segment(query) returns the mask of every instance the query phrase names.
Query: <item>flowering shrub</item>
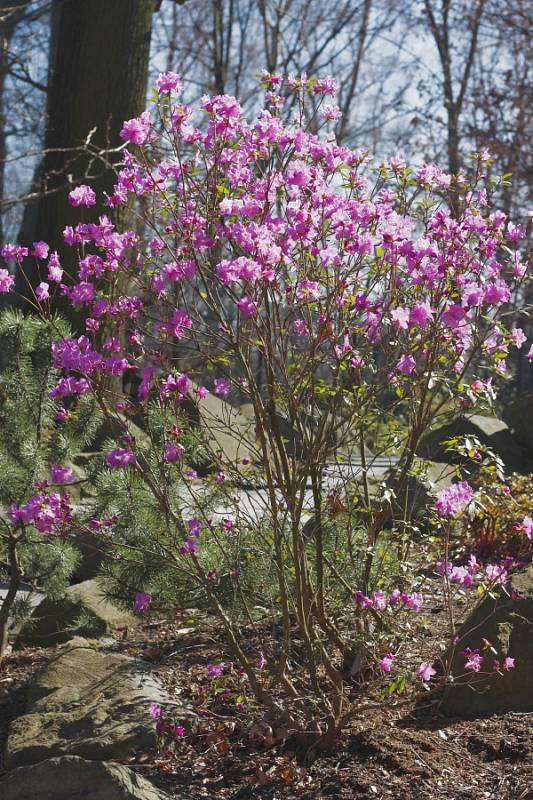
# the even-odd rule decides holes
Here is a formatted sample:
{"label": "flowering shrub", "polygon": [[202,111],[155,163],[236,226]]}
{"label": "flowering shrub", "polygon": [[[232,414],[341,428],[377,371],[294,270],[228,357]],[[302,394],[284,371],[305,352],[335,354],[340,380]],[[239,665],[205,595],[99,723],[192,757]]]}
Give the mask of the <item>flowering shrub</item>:
{"label": "flowering shrub", "polygon": [[[257,700],[295,728],[310,726],[325,747],[351,716],[349,676],[358,639],[370,636],[365,614],[417,613],[424,604],[418,585],[395,587],[410,580],[404,566],[410,513],[399,516],[393,501],[407,486],[420,439],[445,407],[471,408],[491,397],[495,380],[505,374],[508,351],[523,344],[524,335],[505,326],[499,313],[525,280],[526,270],[515,244],[523,233],[488,206],[493,183],[485,177],[486,153],[475,157],[472,180],[443,173],[434,163],[412,170],[398,156],[374,167],[370,152],[338,146],[333,135],[307,132],[308,95],[315,96],[314,111],[325,125],[340,112],[322,100],[336,91],[332,82],[290,78],[287,89],[297,93],[299,116],[288,126],[278,117],[281,78],[265,74],[266,106],[252,122],[245,120],[235,97],[204,97],[196,110],[179,102],[179,76],[169,73],[160,77],[155,111],[124,123],[121,136],[128,145],[113,193],[104,199],[109,209],[135,200],[142,211],[142,228],[118,232],[104,213],[98,221],[65,228],[64,241],[79,252],[79,275],[63,274],[57,254],[34,256],[44,277],[35,301],[44,317],[58,291],[86,315],[84,333],[53,344],[54,367],[65,371],[50,396],[74,404],[88,393],[124,430],[105,460],[110,471],[121,471],[150,497],[169,530],[164,552],[168,568],[188,572],[221,622],[233,654]],[[160,450],[148,454],[129,434],[108,394],[109,379],[139,373],[138,405],[161,410]],[[191,409],[213,436],[201,442],[213,472],[203,483],[216,492],[218,507],[205,508],[205,489],[180,446],[181,433],[189,428]],[[238,585],[245,579],[247,543],[267,560],[274,578],[262,603],[250,606]],[[391,420],[391,436],[380,439],[383,453],[391,458],[393,480],[376,491],[371,484],[372,461],[366,445],[380,421]],[[264,635],[260,653],[249,653],[244,625],[255,626],[258,605],[272,616],[280,636]],[[460,513],[471,500],[471,487],[461,482],[439,497],[437,512],[445,519]],[[247,402],[253,413],[253,434],[245,437],[223,402]],[[233,616],[221,588],[220,574],[232,576],[241,611]],[[245,441],[250,455],[233,458],[220,445],[220,433]],[[362,502],[352,503],[353,454],[361,459]],[[395,654],[386,640],[376,660],[383,673],[392,671]],[[253,507],[242,503],[236,487],[245,480],[258,486]],[[92,206],[96,199],[88,186],[71,192],[72,205]],[[396,554],[395,574],[384,578],[382,566],[389,546]],[[434,669],[424,662],[416,673],[423,682],[432,680]],[[8,244],[3,257],[19,262],[25,254]],[[326,479],[328,463],[341,475],[333,487]],[[311,513],[314,536],[306,537],[302,527]],[[453,216],[446,201],[451,192],[459,213]],[[170,491],[177,475],[182,485],[180,497]],[[448,552],[441,575],[450,585]],[[210,395],[220,399],[219,411],[214,413]],[[343,518],[342,541],[334,533]],[[9,276],[0,285],[9,290]]]}

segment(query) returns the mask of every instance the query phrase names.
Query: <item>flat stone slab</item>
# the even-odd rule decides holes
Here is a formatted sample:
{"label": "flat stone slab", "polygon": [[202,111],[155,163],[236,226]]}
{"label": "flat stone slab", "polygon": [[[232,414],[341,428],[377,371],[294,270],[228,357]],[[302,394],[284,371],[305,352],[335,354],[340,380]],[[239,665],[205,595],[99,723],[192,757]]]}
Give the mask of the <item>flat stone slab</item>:
{"label": "flat stone slab", "polygon": [[65,756],[45,760],[33,765],[20,767],[13,770],[0,780],[0,797],[5,800],[168,800],[169,796],[154,787],[150,782],[127,767],[119,764],[89,761],[77,756]]}
{"label": "flat stone slab", "polygon": [[26,712],[11,723],[5,756],[5,766],[9,769],[64,755],[75,755],[91,760],[122,759],[132,751],[153,747],[155,743],[153,723],[149,715],[149,704],[154,701],[168,708],[175,707],[178,721],[184,720],[190,713],[170,698],[150,672],[150,664],[96,648],[96,644],[77,637],[71,641],[52,659],[29,688]]}

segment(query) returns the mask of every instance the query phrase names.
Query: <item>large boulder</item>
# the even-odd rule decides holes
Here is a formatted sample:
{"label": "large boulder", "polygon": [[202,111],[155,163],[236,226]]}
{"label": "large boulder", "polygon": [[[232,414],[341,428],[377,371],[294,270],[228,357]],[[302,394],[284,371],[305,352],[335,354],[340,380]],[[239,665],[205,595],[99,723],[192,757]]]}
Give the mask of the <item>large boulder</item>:
{"label": "large boulder", "polygon": [[437,462],[456,463],[462,460],[455,453],[448,451],[445,442],[453,438],[473,437],[477,438],[481,444],[491,449],[496,455],[500,457],[507,471],[524,473],[530,471],[532,464],[526,453],[512,435],[507,424],[495,417],[479,415],[473,415],[469,417],[459,417],[451,422],[434,429],[422,439],[417,451],[420,456]]}
{"label": "large boulder", "polygon": [[184,407],[192,427],[197,428],[205,440],[210,451],[215,454],[221,454],[225,460],[237,466],[245,459],[256,460],[256,454],[254,424],[252,419],[240,413],[239,409],[214,394],[210,393],[198,403],[194,400],[192,394],[184,403]]}
{"label": "large boulder", "polygon": [[28,621],[22,628],[15,643],[15,647],[26,645],[43,647],[65,642],[76,636],[97,637],[111,632],[120,626],[131,627],[139,621],[132,613],[117,606],[105,598],[99,580],[92,579],[69,587],[62,598],[57,600],[43,599],[32,613]]}
{"label": "large boulder", "polygon": [[516,440],[527,452],[528,457],[533,460],[533,393],[528,393],[519,397],[504,408],[502,415],[503,420],[509,427]]}
{"label": "large boulder", "polygon": [[75,756],[70,755],[43,760],[39,763],[14,769],[0,780],[0,797],[4,800],[68,800],[165,800],[169,796],[157,789],[144,778],[122,764],[91,761]]}
{"label": "large boulder", "polygon": [[[154,747],[155,743],[153,723],[149,715],[149,704],[154,701],[167,707],[176,705],[151,673],[149,664],[112,652],[106,652],[84,639],[77,638],[68,643],[50,662],[29,687],[25,713],[11,723],[5,754],[5,767],[10,769],[65,755],[75,755],[91,760],[123,759],[132,751]],[[188,713],[181,707],[178,718],[181,722]]]}
{"label": "large boulder", "polygon": [[[456,682],[446,688],[442,708],[445,715],[470,717],[488,713],[523,712],[533,711],[533,564],[526,569],[512,576],[506,589],[498,598],[487,597],[474,611],[461,628],[451,664],[451,675],[458,676]],[[464,674],[465,657],[459,654],[468,648],[474,650],[479,649],[484,658],[482,672]],[[492,669],[492,659],[498,659],[502,663],[507,656],[515,659],[515,667],[500,674]],[[483,647],[482,639],[488,640],[497,653]]]}

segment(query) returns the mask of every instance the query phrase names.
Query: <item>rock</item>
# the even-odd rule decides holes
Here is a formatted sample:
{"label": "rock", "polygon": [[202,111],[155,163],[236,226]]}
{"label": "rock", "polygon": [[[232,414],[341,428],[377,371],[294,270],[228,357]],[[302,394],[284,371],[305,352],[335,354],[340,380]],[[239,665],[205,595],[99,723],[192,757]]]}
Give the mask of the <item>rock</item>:
{"label": "rock", "polygon": [[513,437],[506,423],[494,417],[478,415],[467,417],[460,417],[447,424],[434,429],[422,439],[417,452],[421,456],[430,460],[451,464],[463,460],[452,452],[447,452],[444,442],[455,437],[476,437],[482,445],[486,446],[501,458],[508,472],[526,472],[530,470],[531,464],[526,454]]}
{"label": "rock", "polygon": [[241,414],[237,408],[211,393],[197,403],[192,396],[187,399],[183,405],[192,426],[201,430],[205,436],[209,449],[213,452],[223,454],[225,460],[238,467],[244,458],[256,461],[254,423],[252,419]]}
{"label": "rock", "polygon": [[70,577],[70,584],[79,584],[97,577],[99,574],[104,557],[109,548],[98,535],[91,531],[82,528],[78,529],[74,528],[71,532],[71,537],[72,544],[76,547],[80,554],[80,560]]}
{"label": "rock", "polygon": [[149,447],[150,443],[150,439],[148,435],[140,426],[142,422],[142,414],[136,413],[136,421],[125,415],[117,412],[104,418],[94,437],[91,441],[91,446],[94,451],[100,451],[105,441],[109,439],[119,440],[126,432],[131,436],[134,437],[135,441],[142,446]]}
{"label": "rock", "polygon": [[503,419],[510,429],[512,434],[520,445],[525,449],[529,458],[533,460],[533,393],[529,393],[521,396],[504,408],[502,415]]}
{"label": "rock", "polygon": [[[170,699],[150,672],[150,664],[118,654],[96,649],[95,644],[77,637],[67,644],[49,663],[28,688],[26,712],[11,723],[5,756],[5,767],[9,769],[64,755],[74,755],[91,760],[122,759],[132,751],[150,748],[155,745],[153,723],[149,715],[149,704],[154,701],[167,707],[177,704]],[[178,718],[181,722],[189,713],[180,707]]]}
{"label": "rock", "polygon": [[[503,591],[498,599],[486,597],[464,624],[459,632],[460,640],[456,647],[452,661],[452,675],[463,676],[465,659],[458,654],[466,648],[480,649],[484,659],[483,668],[491,669],[493,658],[501,662],[508,656],[515,659],[515,667],[502,675],[492,671],[489,675],[469,673],[467,679],[475,680],[475,685],[468,685],[466,677],[459,677],[455,685],[446,688],[441,710],[447,715],[470,717],[489,713],[524,712],[533,711],[533,564],[526,569],[512,576],[507,587],[507,592],[518,592],[520,599],[513,600]],[[498,653],[482,649],[482,638],[487,639]]]}
{"label": "rock", "polygon": [[0,780],[0,795],[3,800],[29,800],[34,797],[38,800],[165,800],[169,796],[157,789],[143,777],[127,767],[120,764],[89,761],[77,756],[70,755],[45,760],[33,765],[20,767],[13,770]]}
{"label": "rock", "polygon": [[[408,476],[407,484],[394,501],[395,514],[402,518],[415,520],[419,518],[423,518],[427,511],[428,507],[434,504],[436,495],[440,490],[450,485],[456,476],[455,467],[451,464],[432,461],[425,461],[417,459],[413,467],[412,474]],[[392,487],[394,480],[394,475],[389,473],[387,484]]]}
{"label": "rock", "polygon": [[63,598],[56,600],[45,598],[34,610],[31,616],[22,628],[16,641],[15,648],[25,645],[38,646],[49,646],[68,641],[74,636],[82,635],[94,638],[111,632],[119,626],[133,627],[139,620],[129,611],[117,607],[104,597],[98,580],[92,579],[69,587]]}

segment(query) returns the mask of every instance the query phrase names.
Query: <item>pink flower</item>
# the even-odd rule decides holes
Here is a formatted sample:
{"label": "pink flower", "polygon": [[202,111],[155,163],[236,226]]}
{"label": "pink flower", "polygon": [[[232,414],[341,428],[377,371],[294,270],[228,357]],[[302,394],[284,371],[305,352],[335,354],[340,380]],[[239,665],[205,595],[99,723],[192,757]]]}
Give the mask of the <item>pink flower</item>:
{"label": "pink flower", "polygon": [[51,474],[53,483],[59,485],[68,483],[72,481],[74,477],[72,469],[67,467],[63,467],[59,465],[53,465],[51,468]]}
{"label": "pink flower", "polygon": [[507,671],[514,668],[515,666],[515,659],[511,657],[506,657],[503,662],[503,669]]}
{"label": "pink flower", "polygon": [[134,610],[140,613],[146,613],[148,610],[152,602],[152,598],[150,594],[144,592],[136,593],[134,604]]}
{"label": "pink flower", "polygon": [[416,325],[422,328],[432,319],[433,313],[428,303],[417,302],[410,311],[409,324],[412,326]]}
{"label": "pink flower", "polygon": [[161,718],[163,714],[163,710],[161,706],[154,702],[149,704],[149,712],[150,716],[153,720],[157,720]]}
{"label": "pink flower", "polygon": [[515,346],[519,349],[521,348],[523,344],[528,340],[521,328],[514,328],[511,332],[510,336],[511,340]]}
{"label": "pink flower", "polygon": [[299,300],[308,301],[312,301],[318,299],[320,295],[320,290],[316,281],[303,280],[299,282],[297,290],[297,296]]}
{"label": "pink flower", "polygon": [[163,458],[166,463],[172,463],[180,461],[183,457],[185,449],[182,445],[176,445],[172,443],[166,442],[164,448],[164,454]]}
{"label": "pink flower", "polygon": [[28,248],[21,246],[17,244],[6,243],[1,250],[1,254],[6,262],[13,261],[13,260],[19,263],[23,260],[22,259],[28,256]]}
{"label": "pink flower", "polygon": [[327,104],[320,108],[320,114],[324,120],[329,121],[336,121],[342,117],[342,113],[341,109],[337,106],[332,104]]}
{"label": "pink flower", "polygon": [[261,653],[256,665],[257,669],[261,670],[266,666],[267,662],[266,658],[264,657],[263,653]]}
{"label": "pink flower", "polygon": [[522,521],[521,526],[526,535],[529,540],[533,539],[533,518],[529,516],[525,516]]}
{"label": "pink flower", "polygon": [[399,307],[392,310],[390,313],[391,318],[393,327],[397,330],[402,329],[407,329],[409,322],[410,317],[410,313],[408,309]]}
{"label": "pink flower", "polygon": [[155,82],[155,85],[159,92],[179,92],[181,85],[181,75],[170,71],[171,72],[161,73]]}
{"label": "pink flower", "polygon": [[300,337],[307,336],[309,332],[307,325],[304,320],[298,319],[293,321],[293,329],[295,334]]}
{"label": "pink flower", "polygon": [[32,255],[39,259],[44,259],[48,256],[49,250],[49,246],[46,242],[42,241],[38,241],[33,243]]}
{"label": "pink flower", "polygon": [[407,376],[412,374],[416,367],[416,362],[412,355],[403,354],[398,361],[396,365],[397,369],[403,374]]}
{"label": "pink flower", "polygon": [[475,672],[479,672],[483,663],[483,657],[479,652],[479,650],[471,650],[468,648],[459,654],[466,658],[465,667],[466,670],[470,670]]}
{"label": "pink flower", "polygon": [[69,193],[68,198],[70,204],[75,207],[84,206],[89,207],[95,205],[96,201],[96,197],[94,192],[88,185],[80,185]]}
{"label": "pink flower", "polygon": [[14,277],[10,275],[7,269],[0,269],[0,293],[6,293],[10,291],[15,282]]}
{"label": "pink flower", "polygon": [[374,592],[372,599],[372,604],[374,608],[378,610],[382,610],[386,608],[387,603],[385,594],[382,590],[378,590]]}
{"label": "pink flower", "polygon": [[229,394],[231,387],[230,381],[225,378],[218,378],[214,380],[214,395],[225,396]]}
{"label": "pink flower", "polygon": [[357,590],[354,595],[354,601],[356,605],[360,606],[363,610],[373,606],[373,600],[365,595],[361,590]]}
{"label": "pink flower", "polygon": [[60,283],[62,279],[63,274],[63,270],[60,265],[58,254],[54,251],[50,256],[48,263],[48,280],[53,282]]}
{"label": "pink flower", "polygon": [[443,489],[437,495],[437,500],[434,506],[441,517],[453,517],[458,515],[471,501],[473,494],[473,490],[467,482],[462,481]]}
{"label": "pink flower", "polygon": [[391,672],[395,655],[391,653],[386,653],[379,662],[380,669],[384,672],[389,673]]}
{"label": "pink flower", "polygon": [[425,682],[429,682],[436,673],[436,669],[432,668],[430,664],[426,662],[422,662],[419,667],[416,673],[417,677]]}
{"label": "pink flower", "polygon": [[242,297],[237,303],[237,307],[242,314],[248,317],[256,316],[257,312],[257,305],[248,297]]}
{"label": "pink flower", "polygon": [[130,449],[124,448],[118,448],[117,450],[109,452],[106,456],[105,460],[107,465],[111,468],[119,468],[136,465],[136,458],[134,454]]}
{"label": "pink flower", "polygon": [[406,596],[405,603],[408,608],[413,611],[418,612],[422,608],[424,601],[423,595],[419,593],[413,592],[410,596]]}
{"label": "pink flower", "polygon": [[120,136],[124,141],[140,145],[144,145],[149,139],[151,125],[149,111],[145,111],[137,118],[135,118],[125,121],[120,132]]}
{"label": "pink flower", "polygon": [[207,669],[207,673],[210,678],[216,678],[221,677],[224,673],[225,666],[224,662],[216,664],[208,664]]}
{"label": "pink flower", "polygon": [[36,296],[39,302],[43,302],[49,299],[50,295],[49,294],[49,284],[45,282],[42,282],[36,287],[35,292]]}

